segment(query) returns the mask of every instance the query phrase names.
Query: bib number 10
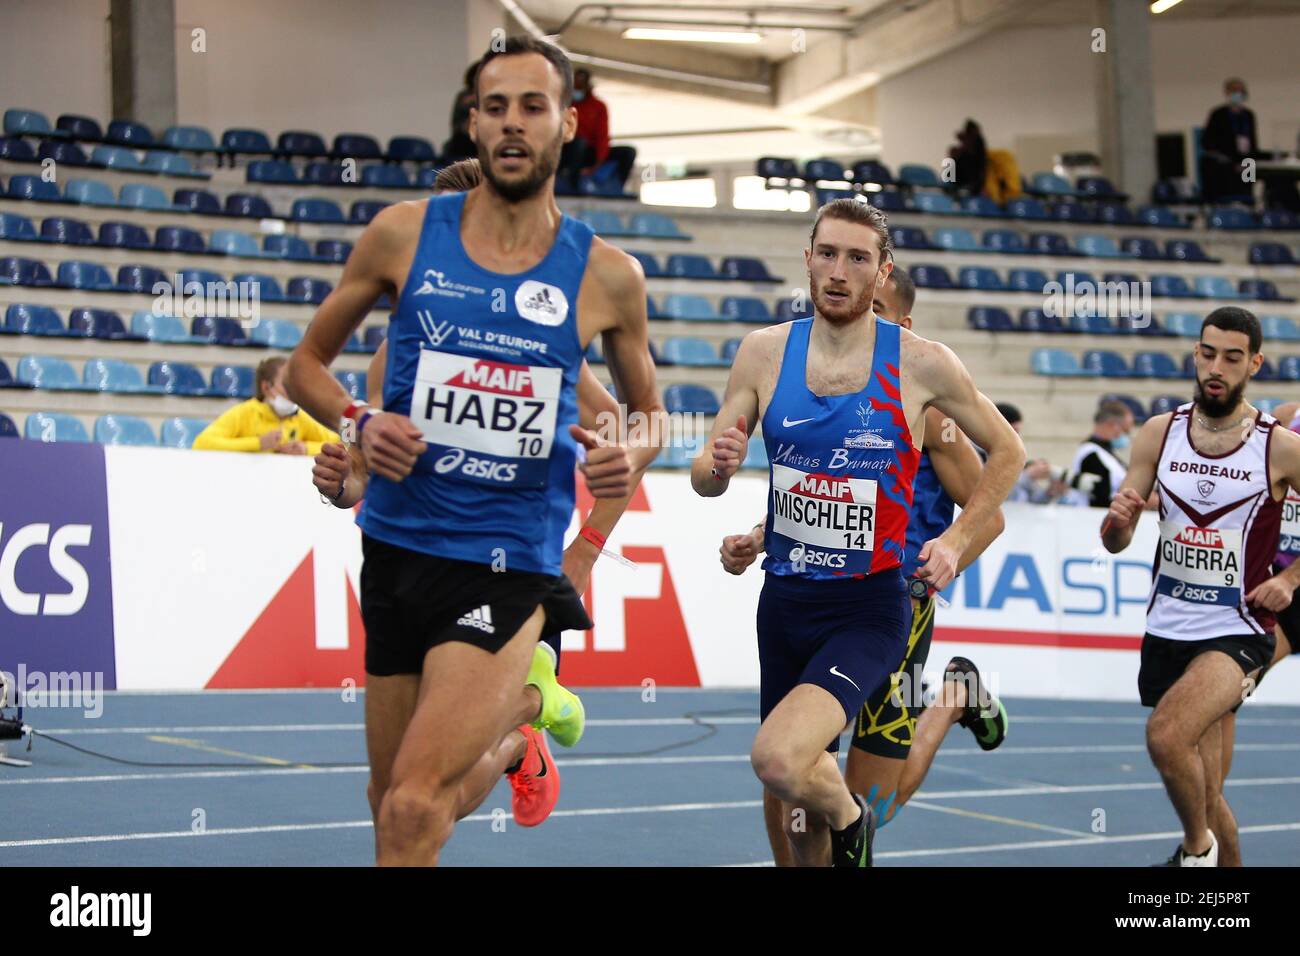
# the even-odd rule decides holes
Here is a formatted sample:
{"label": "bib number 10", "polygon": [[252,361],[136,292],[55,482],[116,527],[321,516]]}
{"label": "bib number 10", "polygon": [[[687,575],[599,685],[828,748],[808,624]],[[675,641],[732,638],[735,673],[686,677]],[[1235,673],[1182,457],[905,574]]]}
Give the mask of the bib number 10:
{"label": "bib number 10", "polygon": [[536,457],[540,455],[543,447],[543,440],[539,437],[518,437],[519,457]]}

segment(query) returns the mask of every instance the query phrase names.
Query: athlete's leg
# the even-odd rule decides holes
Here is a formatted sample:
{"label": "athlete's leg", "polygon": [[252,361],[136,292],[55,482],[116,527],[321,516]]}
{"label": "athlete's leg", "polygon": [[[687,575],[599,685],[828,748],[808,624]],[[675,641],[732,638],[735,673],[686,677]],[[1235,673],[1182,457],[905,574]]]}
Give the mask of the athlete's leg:
{"label": "athlete's leg", "polygon": [[[452,831],[464,778],[483,755],[514,727],[519,689],[523,684],[545,617],[540,605],[510,640],[495,654],[458,640],[437,644],[426,655],[418,702],[394,762],[391,783],[382,801],[377,821],[380,865],[433,865]],[[455,727],[454,735],[444,732]]]}
{"label": "athlete's leg", "polygon": [[390,787],[392,767],[404,734],[414,711],[419,691],[419,676],[415,674],[400,674],[389,676],[368,675],[365,696],[365,725],[370,774],[367,790],[377,842],[379,809],[383,796]]}
{"label": "athlete's leg", "polygon": [[967,704],[967,686],[965,682],[944,680],[934,703],[924,710],[918,720],[910,750],[897,785],[895,802],[899,807],[918,790],[950,728],[960,719]]}
{"label": "athlete's leg", "polygon": [[[475,764],[461,783],[457,820],[478,808],[498,782],[506,769],[523,759],[526,743],[524,736],[516,729],[511,729],[496,746],[489,749]],[[540,711],[541,697],[536,687],[528,685],[521,690],[512,726],[530,722],[535,719]]]}
{"label": "athlete's leg", "polygon": [[798,865],[825,865],[829,860],[829,830],[849,828],[859,816],[860,809],[841,776],[835,756],[824,748],[844,730],[846,722],[844,705],[828,691],[813,684],[798,684],[774,709],[760,727],[753,746],[751,761],[757,775],[767,788],[802,815],[795,818],[802,825],[793,830],[786,824]]}
{"label": "athlete's leg", "polygon": [[[1205,766],[1197,746],[1205,732],[1223,716],[1239,698],[1241,669],[1228,654],[1215,650],[1199,654],[1158,702],[1147,724],[1147,745],[1152,761],[1162,778],[1171,801],[1184,829],[1183,849],[1187,854],[1200,855],[1211,846],[1207,818]],[[1216,766],[1216,779],[1220,780],[1221,767]]]}
{"label": "athlete's leg", "polygon": [[1205,798],[1208,824],[1219,844],[1218,866],[1240,866],[1240,852],[1236,820],[1223,795],[1223,781],[1227,778],[1222,769],[1222,757],[1224,750],[1222,735],[1223,724],[1232,715],[1227,715],[1207,728],[1197,746],[1204,769],[1206,788]]}
{"label": "athlete's leg", "polygon": [[795,863],[792,849],[785,830],[786,820],[791,817],[781,799],[764,787],[763,794],[763,809],[765,826],[775,865],[779,867],[793,867]]}

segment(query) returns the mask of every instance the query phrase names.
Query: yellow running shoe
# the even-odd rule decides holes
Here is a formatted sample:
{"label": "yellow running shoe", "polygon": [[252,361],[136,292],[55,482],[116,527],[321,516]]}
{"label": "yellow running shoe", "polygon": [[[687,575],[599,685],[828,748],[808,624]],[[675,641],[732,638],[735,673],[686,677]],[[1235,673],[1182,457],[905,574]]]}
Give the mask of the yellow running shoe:
{"label": "yellow running shoe", "polygon": [[525,684],[537,687],[541,698],[541,709],[537,720],[531,722],[534,728],[548,731],[557,744],[566,748],[575,746],[582,736],[585,726],[585,710],[579,697],[558,682],[556,674],[556,663],[554,651],[547,643],[539,641]]}

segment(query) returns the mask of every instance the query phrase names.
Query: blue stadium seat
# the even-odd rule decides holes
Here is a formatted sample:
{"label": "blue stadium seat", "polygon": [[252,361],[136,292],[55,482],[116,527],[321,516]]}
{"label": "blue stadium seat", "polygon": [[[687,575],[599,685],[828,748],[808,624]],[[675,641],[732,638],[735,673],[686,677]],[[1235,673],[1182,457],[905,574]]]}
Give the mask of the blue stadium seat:
{"label": "blue stadium seat", "polygon": [[328,295],[332,290],[332,284],[324,280],[312,277],[299,277],[290,278],[286,292],[286,301],[319,305]]}
{"label": "blue stadium seat", "polygon": [[713,345],[705,340],[691,337],[670,337],[664,341],[661,351],[662,358],[666,364],[710,367],[728,364],[720,359]]}
{"label": "blue stadium seat", "polygon": [[420,168],[417,172],[415,183],[418,188],[431,190],[435,188],[438,172],[438,168],[431,166],[425,166]]}
{"label": "blue stadium seat", "polygon": [[1166,255],[1168,259],[1188,262],[1207,263],[1216,263],[1220,261],[1207,255],[1198,242],[1191,240],[1171,240],[1166,243]]}
{"label": "blue stadium seat", "polygon": [[371,352],[377,351],[380,345],[382,345],[386,338],[387,330],[385,326],[371,326],[364,329],[363,342],[363,350]]}
{"label": "blue stadium seat", "polygon": [[1011,317],[1004,309],[996,307],[973,307],[968,310],[967,317],[968,325],[973,329],[981,331],[1015,331],[1015,325]]}
{"label": "blue stadium seat", "polygon": [[1149,337],[1167,337],[1175,334],[1164,327],[1157,317],[1153,314],[1146,314],[1137,313],[1130,315],[1121,315],[1117,317],[1116,323],[1120,332]]}
{"label": "blue stadium seat", "polygon": [[121,360],[96,358],[87,360],[83,370],[82,383],[84,388],[102,391],[125,393],[136,393],[146,390],[142,375],[137,368]]}
{"label": "blue stadium seat", "polygon": [[706,279],[716,279],[720,277],[707,257],[695,254],[673,254],[668,257],[666,265],[667,274],[674,277],[683,278]]}
{"label": "blue stadium seat", "polygon": [[268,154],[274,151],[267,135],[261,130],[242,128],[232,128],[225,131],[222,136],[221,145],[227,151],[233,154]]}
{"label": "blue stadium seat", "polygon": [[1113,238],[1104,235],[1092,234],[1080,234],[1075,237],[1075,244],[1078,251],[1086,256],[1104,258],[1118,258],[1124,255]]}
{"label": "blue stadium seat", "polygon": [[1181,371],[1178,365],[1170,355],[1162,352],[1151,352],[1143,351],[1136,354],[1133,361],[1132,373],[1135,377],[1164,378],[1172,379],[1180,377]]}
{"label": "blue stadium seat", "polygon": [[0,257],[0,281],[7,280],[10,284],[40,287],[52,286],[54,282],[47,268],[43,262],[22,257]]}
{"label": "blue stadium seat", "polygon": [[1300,357],[1294,356],[1285,356],[1279,360],[1277,368],[1279,379],[1283,381],[1300,381]]}
{"label": "blue stadium seat", "polygon": [[696,413],[708,415],[716,415],[720,405],[715,394],[708,387],[692,384],[674,384],[666,387],[663,393],[665,408],[669,413]]}
{"label": "blue stadium seat", "polygon": [[366,351],[356,333],[354,331],[349,337],[342,350],[343,352],[352,353],[362,353]]}
{"label": "blue stadium seat", "polygon": [[324,141],[318,134],[308,131],[283,131],[277,139],[276,152],[292,156],[313,157],[324,156],[328,153]]}
{"label": "blue stadium seat", "polygon": [[1196,376],[1194,358],[1193,354],[1186,354],[1183,360],[1182,369],[1182,378],[1187,379],[1194,379]]}
{"label": "blue stadium seat", "polygon": [[1289,297],[1282,297],[1279,293],[1276,286],[1272,281],[1263,279],[1242,279],[1239,285],[1239,297],[1244,298],[1251,298],[1268,301],[1290,302],[1295,300]]}
{"label": "blue stadium seat", "polygon": [[300,181],[291,164],[284,160],[258,160],[248,164],[246,171],[246,180],[251,183],[258,182],[276,184],[298,184]]}
{"label": "blue stadium seat", "polygon": [[890,229],[891,238],[896,249],[903,250],[928,250],[936,248],[930,241],[922,229],[909,226],[895,226]]}
{"label": "blue stadium seat", "polygon": [[1006,287],[1002,279],[994,269],[987,267],[968,266],[959,269],[958,282],[962,288],[986,291],[1005,291]]}
{"label": "blue stadium seat", "polygon": [[320,261],[342,264],[346,262],[353,249],[353,244],[347,241],[322,239],[317,241],[315,249],[315,258]]}
{"label": "blue stadium seat", "polygon": [[1127,194],[1119,192],[1109,180],[1100,176],[1080,176],[1076,182],[1076,190],[1077,194],[1091,199],[1124,201],[1128,199]]}
{"label": "blue stadium seat", "polygon": [[162,144],[173,149],[200,152],[217,152],[217,145],[211,133],[207,128],[199,126],[171,126],[165,130],[162,139]]}
{"label": "blue stadium seat", "polygon": [[181,417],[171,417],[163,421],[160,432],[160,444],[164,447],[182,449],[187,449],[191,448],[195,439],[209,423],[205,420]]}
{"label": "blue stadium seat", "polygon": [[1009,290],[1014,291],[1041,294],[1050,280],[1043,271],[1036,269],[1017,268],[1009,271],[1007,286]]}
{"label": "blue stadium seat", "polygon": [[213,368],[211,375],[211,394],[234,398],[249,398],[253,396],[254,378],[254,369],[245,366],[219,365]]}
{"label": "blue stadium seat", "polygon": [[1266,414],[1275,415],[1279,405],[1283,404],[1289,400],[1280,398],[1252,398],[1252,402],[1258,409]]}
{"label": "blue stadium seat", "polygon": [[344,185],[344,169],[343,164],[320,160],[307,163],[301,176],[303,184],[326,186]]}
{"label": "blue stadium seat", "polygon": [[59,263],[56,285],[66,288],[94,291],[113,291],[115,285],[109,272],[104,266],[98,263],[76,260]]}
{"label": "blue stadium seat", "polygon": [[589,365],[606,364],[600,349],[598,340],[592,340],[588,345],[584,354],[585,360]]}
{"label": "blue stadium seat", "polygon": [[169,152],[154,151],[147,154],[143,165],[146,170],[173,177],[211,179],[209,174],[196,170],[192,162],[188,157]]}
{"label": "blue stadium seat", "polygon": [[1169,274],[1153,273],[1150,277],[1152,296],[1188,298],[1197,297],[1195,293],[1182,276]]}
{"label": "blue stadium seat", "polygon": [[141,123],[127,120],[115,119],[108,126],[105,136],[107,142],[136,148],[149,147],[155,145],[155,140],[151,131]]}
{"label": "blue stadium seat", "polygon": [[68,332],[59,314],[50,306],[15,303],[8,306],[5,313],[5,331],[9,333],[45,336],[63,336]]}
{"label": "blue stadium seat", "polygon": [[673,219],[663,214],[651,212],[640,212],[632,215],[629,224],[630,234],[652,238],[689,240],[690,236],[683,232]]}
{"label": "blue stadium seat", "polygon": [[56,129],[65,132],[71,139],[84,141],[95,142],[103,139],[103,132],[99,123],[92,118],[74,114],[61,114],[56,121]]}
{"label": "blue stadium seat", "polygon": [[773,317],[767,305],[763,300],[753,297],[726,297],[721,300],[720,307],[720,312],[723,317],[735,321],[760,324],[772,324]]}
{"label": "blue stadium seat", "polygon": [[119,146],[102,145],[94,148],[90,157],[91,164],[113,170],[141,172],[145,170],[145,166],[133,150]]}
{"label": "blue stadium seat", "polygon": [[290,218],[296,221],[309,222],[333,223],[340,224],[346,221],[344,215],[338,204],[330,200],[317,198],[304,198],[293,201]]}
{"label": "blue stadium seat", "polygon": [[340,371],[335,373],[335,377],[352,398],[364,400],[367,394],[367,376],[366,372]]}
{"label": "blue stadium seat", "polygon": [[152,364],[149,369],[147,378],[150,385],[157,386],[166,394],[200,395],[209,392],[207,386],[198,370],[191,364],[182,362],[160,361]]}
{"label": "blue stadium seat", "polygon": [[877,184],[883,186],[895,185],[895,180],[887,166],[880,162],[873,160],[862,160],[852,166],[852,177],[855,182],[863,184]]}
{"label": "blue stadium seat", "polygon": [[1111,392],[1103,395],[1100,401],[1118,401],[1129,408],[1138,424],[1144,422],[1147,417],[1146,407],[1136,398],[1128,394]]}
{"label": "blue stadium seat", "polygon": [[723,258],[721,264],[720,275],[725,278],[742,281],[766,283],[783,281],[781,279],[770,274],[765,263],[757,257],[730,256]]}
{"label": "blue stadium seat", "polygon": [[[7,212],[0,214],[0,240],[11,241],[38,241],[38,236],[36,230],[31,220],[24,216]],[[45,220],[49,222],[53,220]]]}
{"label": "blue stadium seat", "polygon": [[261,302],[278,303],[287,301],[285,294],[279,282],[274,276],[264,273],[245,272],[234,275],[231,279],[236,283],[243,284],[249,287],[249,295],[255,295]]}
{"label": "blue stadium seat", "polygon": [[1128,365],[1123,356],[1116,352],[1105,350],[1088,350],[1083,355],[1082,366],[1086,373],[1103,377],[1130,377],[1131,373]]}
{"label": "blue stadium seat", "polygon": [[114,311],[102,309],[84,308],[75,308],[70,311],[68,324],[70,334],[83,337],[110,340],[121,340],[129,337],[121,317]]}
{"label": "blue stadium seat", "polygon": [[797,166],[793,160],[773,157],[761,157],[756,162],[756,174],[765,179],[802,180]]}
{"label": "blue stadium seat", "polygon": [[942,184],[937,174],[932,168],[922,164],[904,164],[899,168],[898,181],[903,184],[913,187],[934,188],[941,188]]}
{"label": "blue stadium seat", "polygon": [[[657,469],[677,468],[681,469],[690,468],[696,452],[681,445],[674,444],[664,447],[651,466]],[[610,387],[612,395],[612,384]]]}
{"label": "blue stadium seat", "polygon": [[35,163],[41,158],[28,142],[20,139],[9,137],[0,137],[0,159],[12,162],[20,162]]}
{"label": "blue stadium seat", "polygon": [[436,159],[436,152],[431,142],[425,138],[410,136],[398,136],[390,138],[386,155],[388,159],[396,161],[428,162],[433,163]]}
{"label": "blue stadium seat", "polygon": [[910,274],[915,284],[920,288],[951,289],[956,287],[949,272],[945,267],[929,264],[915,264],[910,269]]}
{"label": "blue stadium seat", "polygon": [[46,116],[38,111],[16,108],[10,108],[5,111],[3,119],[4,132],[8,135],[50,135],[53,131]]}
{"label": "blue stadium seat", "polygon": [[950,227],[935,229],[933,234],[934,242],[940,248],[952,251],[965,252],[973,252],[981,250],[979,244],[969,229]]}
{"label": "blue stadium seat", "polygon": [[[6,192],[7,198],[44,202],[62,202],[64,197],[59,196],[57,184],[44,181],[38,176],[19,175],[10,177]],[[83,202],[82,193],[89,190],[86,185],[78,185],[90,182],[85,180],[72,180],[66,186],[67,200]],[[95,182],[102,190],[107,191],[107,187]],[[116,205],[115,200],[107,204]],[[108,198],[112,200],[111,190]]]}
{"label": "blue stadium seat", "polygon": [[710,303],[703,296],[686,294],[670,294],[663,299],[662,315],[666,318],[680,320],[703,321],[716,321],[719,317]]}
{"label": "blue stadium seat", "polygon": [[186,331],[180,319],[173,316],[157,314],[142,309],[132,314],[131,331],[133,335],[157,342],[182,343],[195,341]]}
{"label": "blue stadium seat", "polygon": [[140,446],[154,447],[159,443],[150,425],[142,419],[134,416],[114,414],[109,414],[100,417],[96,420],[94,428],[94,440],[100,444],[111,445]]}
{"label": "blue stadium seat", "polygon": [[1117,330],[1115,323],[1107,316],[1095,314],[1071,315],[1068,324],[1070,331],[1087,334],[1098,335],[1108,335],[1115,334]]}
{"label": "blue stadium seat", "polygon": [[1023,238],[1016,232],[1006,229],[992,229],[984,231],[982,239],[982,246],[985,251],[1020,254],[1026,253],[1027,248]]}
{"label": "blue stadium seat", "polygon": [[218,317],[200,316],[193,319],[191,326],[191,334],[193,338],[215,344],[227,346],[243,346],[249,344],[249,338],[240,320],[228,317]]}
{"label": "blue stadium seat", "polygon": [[1288,247],[1280,242],[1264,242],[1251,244],[1249,252],[1249,262],[1253,265],[1295,265],[1296,261]]}
{"label": "blue stadium seat", "polygon": [[1075,191],[1068,181],[1063,178],[1052,173],[1044,172],[1039,172],[1032,175],[1030,185],[1030,191],[1039,194],[1054,196],[1075,196]]}
{"label": "blue stadium seat", "polygon": [[1061,317],[1054,315],[1049,316],[1041,309],[1032,308],[1021,310],[1018,320],[1017,326],[1020,331],[1053,334],[1068,331]]}
{"label": "blue stadium seat", "polygon": [[1128,236],[1122,239],[1121,246],[1124,252],[1131,256],[1145,260],[1163,260],[1167,258],[1154,241],[1148,238]]}
{"label": "blue stadium seat", "polygon": [[1255,376],[1256,381],[1275,381],[1279,378],[1276,369],[1268,359],[1263,359],[1260,367]]}
{"label": "blue stadium seat", "polygon": [[412,189],[413,184],[408,174],[400,166],[380,164],[374,164],[363,167],[361,174],[361,184],[367,187]]}
{"label": "blue stadium seat", "polygon": [[750,440],[747,445],[746,455],[740,466],[742,470],[767,470],[769,466],[766,450],[765,442],[760,440]]}
{"label": "blue stadium seat", "polygon": [[913,205],[917,211],[932,214],[944,214],[949,215],[962,214],[963,210],[959,207],[951,197],[943,193],[918,193],[913,196]]}
{"label": "blue stadium seat", "polygon": [[1300,217],[1288,210],[1282,209],[1266,209],[1260,215],[1260,228],[1268,230],[1289,230],[1300,229]]}
{"label": "blue stadium seat", "polygon": [[1075,202],[1055,202],[1050,209],[1050,218],[1059,221],[1066,222],[1087,223],[1097,221],[1098,216],[1096,211],[1093,207]]}
{"label": "blue stadium seat", "polygon": [[175,211],[173,205],[162,190],[154,186],[138,183],[127,183],[122,186],[119,193],[119,205],[129,208],[157,211]]}
{"label": "blue stadium seat", "polygon": [[298,326],[291,321],[271,319],[262,319],[251,329],[251,340],[256,343],[274,348],[287,349],[292,349],[301,341],[302,333]]}
{"label": "blue stadium seat", "polygon": [[1184,397],[1171,395],[1163,395],[1155,398],[1151,401],[1150,412],[1151,417],[1176,410],[1179,406],[1186,403],[1188,399]]}
{"label": "blue stadium seat", "polygon": [[1153,203],[1159,205],[1177,204],[1183,201],[1177,186],[1171,181],[1167,179],[1162,179],[1153,184],[1151,193]]}
{"label": "blue stadium seat", "polygon": [[315,257],[309,245],[305,240],[298,236],[286,234],[274,234],[263,237],[263,255],[270,258],[279,258],[302,261],[313,261]]}
{"label": "blue stadium seat", "polygon": [[161,283],[169,284],[172,280],[159,269],[149,266],[133,264],[120,266],[118,270],[116,287],[119,291],[154,294],[153,289],[156,284]]}
{"label": "blue stadium seat", "polygon": [[[37,154],[37,160],[51,159],[56,164],[68,166],[90,166],[90,159],[78,144],[70,142],[62,142],[51,140],[42,141]],[[12,162],[18,159],[13,156],[7,156]]]}
{"label": "blue stadium seat", "polygon": [[895,190],[886,189],[876,193],[866,194],[869,204],[885,212],[899,212],[904,211],[908,208],[906,198],[902,193]]}
{"label": "blue stadium seat", "polygon": [[264,198],[257,195],[238,193],[232,193],[226,196],[225,205],[226,215],[239,217],[262,219],[275,217],[272,208]]}
{"label": "blue stadium seat", "polygon": [[207,246],[201,233],[196,230],[177,226],[158,226],[155,235],[154,248],[159,251],[198,254],[207,253]]}
{"label": "blue stadium seat", "polygon": [[813,316],[813,305],[808,301],[801,302],[802,311],[796,311],[794,301],[784,298],[777,301],[775,313],[775,323],[780,323]]}
{"label": "blue stadium seat", "polygon": [[961,207],[966,214],[987,218],[1000,218],[1006,215],[1005,211],[991,198],[984,196],[970,196],[962,199]]}
{"label": "blue stadium seat", "polygon": [[205,287],[211,285],[218,285],[226,283],[226,279],[219,273],[213,270],[194,268],[186,268],[179,271],[181,286],[188,286],[193,283],[197,283]]}
{"label": "blue stadium seat", "polygon": [[733,363],[740,346],[742,340],[739,338],[730,338],[725,341],[721,350],[721,357],[723,364],[729,366]]}
{"label": "blue stadium seat", "polygon": [[1137,221],[1149,226],[1165,228],[1184,228],[1188,225],[1180,219],[1170,210],[1162,206],[1143,206],[1138,209],[1136,217]]}
{"label": "blue stadium seat", "polygon": [[1222,276],[1196,276],[1195,281],[1195,294],[1205,298],[1234,299],[1242,298],[1240,294],[1229,278]]}
{"label": "blue stadium seat", "polygon": [[1021,197],[1009,201],[1006,206],[1007,214],[1013,218],[1031,220],[1045,220],[1049,218],[1046,208],[1037,199]]}
{"label": "blue stadium seat", "polygon": [[95,237],[88,224],[81,220],[63,217],[49,217],[42,222],[41,233],[41,239],[45,241],[70,245],[95,245]]}
{"label": "blue stadium seat", "polygon": [[1300,325],[1287,317],[1276,315],[1265,315],[1259,317],[1262,332],[1266,341],[1300,341]]}
{"label": "blue stadium seat", "polygon": [[1206,226],[1213,229],[1236,230],[1252,230],[1257,228],[1257,224],[1249,211],[1234,207],[1221,207],[1212,209],[1206,218]]}
{"label": "blue stadium seat", "polygon": [[234,256],[260,258],[262,253],[258,246],[255,238],[249,234],[233,230],[214,230],[209,239],[210,253]]}
{"label": "blue stadium seat", "polygon": [[13,419],[6,415],[0,412],[0,438],[16,438],[21,437],[20,433]]}
{"label": "blue stadium seat", "polygon": [[844,168],[840,163],[834,160],[822,158],[806,161],[802,178],[807,182],[824,181],[846,181],[849,177]]}
{"label": "blue stadium seat", "polygon": [[1031,370],[1036,374],[1058,377],[1063,376],[1077,376],[1088,374],[1081,369],[1075,356],[1071,353],[1060,349],[1048,348],[1034,349],[1031,355]]}
{"label": "blue stadium seat", "polygon": [[1029,251],[1034,254],[1043,255],[1073,255],[1077,254],[1070,246],[1063,234],[1052,232],[1031,232],[1028,237]]}
{"label": "blue stadium seat", "polygon": [[339,158],[351,158],[359,161],[364,160],[378,160],[384,158],[383,152],[377,141],[369,135],[354,133],[339,133],[333,140],[332,154]]}
{"label": "blue stadium seat", "polygon": [[622,222],[616,213],[606,210],[593,209],[580,212],[577,217],[599,235],[610,236],[624,236],[633,234],[626,230]]}
{"label": "blue stadium seat", "polygon": [[858,194],[849,188],[834,188],[818,187],[814,189],[814,196],[817,208],[839,199],[854,199]]}
{"label": "blue stadium seat", "polygon": [[390,203],[378,200],[356,200],[350,208],[348,221],[357,224],[367,224],[383,209],[387,207]]}
{"label": "blue stadium seat", "polygon": [[1096,208],[1097,218],[1099,222],[1111,225],[1132,225],[1137,223],[1137,219],[1132,210],[1125,203],[1099,203]]}
{"label": "blue stadium seat", "polygon": [[77,375],[70,363],[62,359],[48,356],[28,355],[20,358],[16,366],[16,377],[19,382],[30,387],[48,389],[80,389],[80,384]]}
{"label": "blue stadium seat", "polygon": [[47,442],[88,442],[89,438],[81,421],[73,416],[65,413],[49,412],[32,412],[27,417],[24,429],[25,439]]}

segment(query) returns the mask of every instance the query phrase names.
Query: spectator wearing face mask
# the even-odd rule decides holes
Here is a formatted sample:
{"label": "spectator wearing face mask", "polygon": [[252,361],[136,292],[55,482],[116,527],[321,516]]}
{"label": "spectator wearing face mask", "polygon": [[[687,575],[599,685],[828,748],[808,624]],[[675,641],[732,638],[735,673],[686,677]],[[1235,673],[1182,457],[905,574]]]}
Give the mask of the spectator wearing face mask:
{"label": "spectator wearing face mask", "polygon": [[1106,400],[1100,403],[1094,418],[1094,426],[1091,436],[1081,444],[1069,469],[1069,482],[1072,487],[1086,493],[1091,507],[1108,507],[1113,496],[1122,484],[1127,471],[1126,455],[1120,458],[1130,443],[1130,434],[1134,426],[1133,412],[1122,401]]}
{"label": "spectator wearing face mask", "polygon": [[323,443],[340,441],[339,436],[314,420],[288,398],[284,386],[286,358],[277,357],[264,360],[256,369],[255,396],[228,410],[203,430],[196,438],[193,445],[194,449],[251,452],[268,452],[297,455],[318,455]]}
{"label": "spectator wearing face mask", "polygon": [[1245,105],[1247,90],[1244,81],[1239,78],[1229,78],[1224,85],[1226,103],[1215,108],[1209,115],[1201,137],[1201,165],[1202,195],[1205,202],[1211,203],[1230,198],[1250,199],[1251,186],[1242,180],[1242,162],[1258,152],[1255,114]]}
{"label": "spectator wearing face mask", "polygon": [[620,185],[625,184],[635,160],[636,150],[631,146],[610,146],[608,109],[604,101],[594,95],[590,71],[580,68],[574,71],[573,106],[577,114],[577,128],[574,140],[564,146],[561,156],[560,173],[568,179],[571,187],[577,189],[579,174],[592,174],[607,160],[612,160],[616,167],[614,175]]}

